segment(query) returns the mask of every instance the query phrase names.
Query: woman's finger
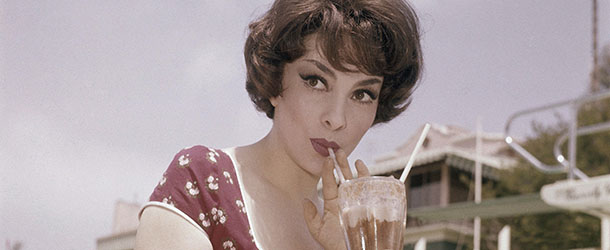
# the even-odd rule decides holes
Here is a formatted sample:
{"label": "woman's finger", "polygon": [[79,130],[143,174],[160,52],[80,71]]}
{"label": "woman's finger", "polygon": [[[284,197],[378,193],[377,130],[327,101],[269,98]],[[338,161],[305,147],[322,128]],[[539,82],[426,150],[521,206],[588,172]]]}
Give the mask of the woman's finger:
{"label": "woman's finger", "polygon": [[327,158],[324,163],[322,171],[322,185],[323,197],[325,201],[330,200],[336,199],[338,195],[337,185],[336,180],[333,173],[334,163],[332,159],[331,158]]}
{"label": "woman's finger", "polygon": [[370,176],[370,173],[367,166],[365,165],[363,161],[358,159],[355,163],[355,166],[358,173],[358,177],[365,177]]}
{"label": "woman's finger", "polygon": [[353,175],[350,169],[346,153],[342,149],[338,149],[335,153],[336,159],[343,176],[344,176],[345,180],[348,180],[353,179]]}

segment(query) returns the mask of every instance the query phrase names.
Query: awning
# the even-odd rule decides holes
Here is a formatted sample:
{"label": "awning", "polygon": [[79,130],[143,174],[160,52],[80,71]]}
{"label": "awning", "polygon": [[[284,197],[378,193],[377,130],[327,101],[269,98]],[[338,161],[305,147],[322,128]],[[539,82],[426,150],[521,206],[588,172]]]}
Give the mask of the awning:
{"label": "awning", "polygon": [[454,203],[444,207],[430,207],[412,208],[407,211],[408,216],[429,221],[446,221],[453,220],[472,219],[478,216],[483,219],[488,218],[507,217],[531,214],[555,212],[562,210],[547,204],[543,201],[538,193],[534,193],[487,200],[483,200],[479,205],[472,202],[466,202]]}
{"label": "awning", "polygon": [[[474,169],[476,156],[474,154],[450,147],[445,147],[443,148],[420,152],[415,158],[413,166],[419,166],[434,162],[443,160],[449,165],[465,171],[472,172],[474,173]],[[480,158],[482,165],[483,177],[498,180],[498,169],[504,169],[515,164],[514,159],[492,156],[481,156]],[[384,174],[403,169],[408,162],[409,156],[401,156],[393,159],[384,161],[370,167],[370,171],[372,175]]]}

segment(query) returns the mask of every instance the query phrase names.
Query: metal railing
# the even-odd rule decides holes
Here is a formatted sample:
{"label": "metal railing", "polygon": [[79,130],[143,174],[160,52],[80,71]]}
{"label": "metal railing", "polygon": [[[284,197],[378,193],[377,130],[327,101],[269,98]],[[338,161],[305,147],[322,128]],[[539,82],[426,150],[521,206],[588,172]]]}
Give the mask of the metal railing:
{"label": "metal railing", "polygon": [[[569,180],[575,177],[582,179],[588,179],[588,176],[576,167],[576,142],[577,136],[584,135],[606,131],[610,131],[610,122],[598,123],[578,128],[578,113],[582,105],[590,102],[602,100],[610,97],[610,90],[605,91],[592,94],[588,94],[578,98],[524,110],[515,113],[510,116],[506,124],[504,133],[506,143],[522,157],[539,170],[545,173],[562,173],[567,172]],[[525,115],[535,113],[546,110],[569,105],[572,109],[572,115],[568,133],[560,136],[556,141],[553,149],[555,160],[559,163],[555,165],[549,165],[542,162],[525,149],[509,135],[512,122],[517,118]],[[569,138],[568,151],[568,159],[561,153],[561,147]]]}

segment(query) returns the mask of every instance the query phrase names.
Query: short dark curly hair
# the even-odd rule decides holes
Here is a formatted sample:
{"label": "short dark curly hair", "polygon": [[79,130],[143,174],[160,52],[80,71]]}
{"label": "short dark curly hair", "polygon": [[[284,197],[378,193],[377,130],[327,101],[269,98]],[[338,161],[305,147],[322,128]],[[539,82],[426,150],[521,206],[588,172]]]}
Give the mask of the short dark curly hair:
{"label": "short dark curly hair", "polygon": [[305,37],[315,34],[322,53],[332,66],[341,71],[349,71],[344,65],[353,65],[365,73],[384,77],[379,97],[379,103],[376,113],[374,124],[386,122],[392,119],[405,110],[410,103],[412,93],[421,74],[423,64],[417,15],[407,3],[402,0],[276,0],[270,9],[260,18],[249,25],[250,32],[245,45],[244,53],[247,70],[246,88],[254,105],[271,119],[275,114],[269,98],[280,96],[282,89],[281,82],[284,65],[302,57],[306,51],[304,43]]}

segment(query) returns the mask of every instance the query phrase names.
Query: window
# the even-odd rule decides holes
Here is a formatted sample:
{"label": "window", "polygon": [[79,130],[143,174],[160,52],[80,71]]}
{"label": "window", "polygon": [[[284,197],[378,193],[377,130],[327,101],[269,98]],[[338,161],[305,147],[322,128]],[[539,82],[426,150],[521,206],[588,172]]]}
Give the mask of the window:
{"label": "window", "polygon": [[440,205],[440,189],[441,173],[440,168],[436,170],[430,171],[412,175],[410,178],[410,187],[408,195],[408,204],[407,204],[409,208]]}
{"label": "window", "polygon": [[439,170],[434,170],[436,171],[431,171],[413,175],[411,176],[411,180],[410,187],[413,188],[431,184],[438,182],[440,182],[441,178],[441,171]]}

